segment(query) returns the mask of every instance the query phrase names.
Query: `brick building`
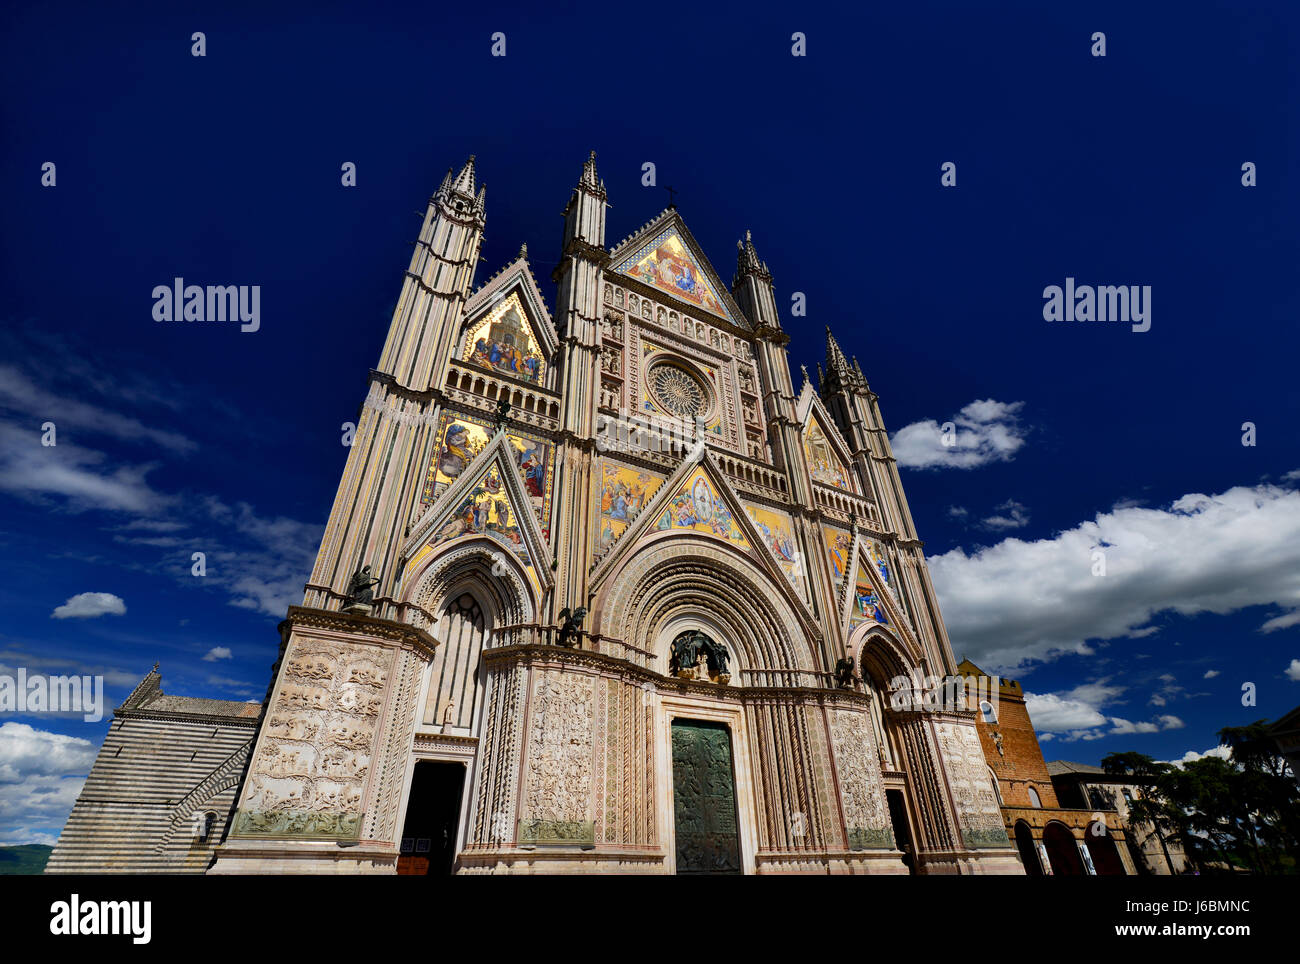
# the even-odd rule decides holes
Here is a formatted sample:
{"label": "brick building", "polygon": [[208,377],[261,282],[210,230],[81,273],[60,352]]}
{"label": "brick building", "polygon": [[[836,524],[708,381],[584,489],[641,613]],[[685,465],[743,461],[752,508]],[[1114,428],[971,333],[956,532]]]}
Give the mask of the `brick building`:
{"label": "brick building", "polygon": [[970,685],[967,691],[987,693],[988,698],[978,700],[977,727],[984,754],[994,779],[1008,836],[1014,841],[1027,874],[1104,875],[1133,874],[1137,872],[1129,852],[1126,824],[1117,808],[1075,808],[1073,801],[1061,801],[1028,713],[1019,681],[990,677],[968,659],[963,659],[956,669],[970,683],[989,681],[980,686]]}

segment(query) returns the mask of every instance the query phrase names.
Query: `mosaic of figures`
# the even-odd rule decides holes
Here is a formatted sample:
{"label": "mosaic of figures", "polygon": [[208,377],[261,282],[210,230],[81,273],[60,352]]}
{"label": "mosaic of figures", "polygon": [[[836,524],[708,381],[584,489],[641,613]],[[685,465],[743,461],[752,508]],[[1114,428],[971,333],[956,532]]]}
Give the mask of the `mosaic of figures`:
{"label": "mosaic of figures", "polygon": [[696,469],[662,510],[656,526],[657,530],[684,529],[706,532],[727,540],[743,548],[751,548],[748,540],[738,527],[725,503],[717,494],[702,470]]}
{"label": "mosaic of figures", "polygon": [[[477,455],[488,444],[491,430],[486,424],[465,416],[448,414],[442,420],[434,455],[424,484],[423,503],[430,504],[458,479]],[[551,445],[527,434],[507,433],[510,444],[531,502],[545,530],[552,484]]]}
{"label": "mosaic of figures", "polygon": [[815,481],[847,490],[852,491],[848,470],[837,456],[817,419],[812,418],[804,435],[803,444],[811,476]]}
{"label": "mosaic of figures", "polygon": [[600,512],[601,525],[598,546],[602,548],[613,543],[622,535],[644,506],[653,496],[664,480],[661,476],[609,462],[603,462],[601,469]]}
{"label": "mosaic of figures", "polygon": [[529,569],[533,564],[502,477],[500,464],[494,460],[470,491],[462,499],[445,523],[434,533],[428,544],[431,549],[464,535],[485,534],[513,550]]}
{"label": "mosaic of figures", "polygon": [[494,371],[540,385],[546,369],[546,359],[529,323],[516,291],[480,320],[467,334],[463,354],[464,359]]}
{"label": "mosaic of figures", "polygon": [[688,251],[675,230],[670,228],[661,232],[646,246],[638,250],[635,261],[623,262],[616,268],[643,282],[669,293],[675,297],[724,317],[729,316],[725,307],[706,279],[705,274],[692,254]]}
{"label": "mosaic of figures", "polygon": [[855,583],[849,622],[851,628],[865,622],[873,622],[889,626],[889,620],[863,565],[859,561]]}
{"label": "mosaic of figures", "polygon": [[841,585],[849,569],[849,561],[852,545],[852,535],[847,531],[827,525],[822,527],[828,557],[835,583]]}
{"label": "mosaic of figures", "polygon": [[764,543],[771,550],[779,566],[796,590],[806,595],[801,557],[796,542],[790,516],[786,513],[746,504],[745,511],[760,533]]}

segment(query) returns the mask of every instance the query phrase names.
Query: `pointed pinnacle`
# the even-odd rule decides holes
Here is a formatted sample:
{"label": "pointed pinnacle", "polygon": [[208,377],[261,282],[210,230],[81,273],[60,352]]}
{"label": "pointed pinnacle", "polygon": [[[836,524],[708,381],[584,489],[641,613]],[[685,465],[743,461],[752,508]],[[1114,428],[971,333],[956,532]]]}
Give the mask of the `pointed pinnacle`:
{"label": "pointed pinnacle", "polygon": [[466,163],[457,177],[453,186],[454,190],[469,196],[473,196],[475,192],[475,155],[470,155]]}

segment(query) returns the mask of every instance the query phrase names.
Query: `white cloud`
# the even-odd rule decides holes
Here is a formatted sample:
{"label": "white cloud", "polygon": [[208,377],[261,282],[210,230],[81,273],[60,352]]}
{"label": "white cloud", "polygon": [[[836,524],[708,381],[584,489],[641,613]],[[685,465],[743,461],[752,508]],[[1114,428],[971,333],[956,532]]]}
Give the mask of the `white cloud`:
{"label": "white cloud", "polygon": [[1103,712],[1105,705],[1118,701],[1128,687],[1111,684],[1108,678],[1102,678],[1062,693],[1025,693],[1026,706],[1040,742],[1048,736],[1054,736],[1065,742],[1097,740],[1109,735],[1146,734],[1184,727],[1183,721],[1174,715],[1161,715],[1150,721],[1135,722]]}
{"label": "white cloud", "polygon": [[1117,717],[1110,720],[1112,728],[1107,735],[1146,734],[1181,728],[1185,726],[1184,722],[1176,716],[1170,715],[1161,715],[1150,721],[1134,723]]}
{"label": "white cloud", "polygon": [[[196,443],[180,434],[148,425],[135,418],[123,415],[103,406],[72,399],[54,394],[14,367],[0,364],[0,409],[6,409],[39,418],[38,424],[49,420],[55,424],[57,432],[66,434],[75,429],[81,435],[111,436],[120,440],[182,453],[197,449]],[[40,433],[32,432],[39,442]]]}
{"label": "white cloud", "polygon": [[0,427],[0,489],[30,501],[45,502],[52,496],[61,497],[72,512],[98,509],[147,515],[161,511],[172,501],[151,488],[146,477],[157,465],[134,465],[111,461],[104,454],[61,439],[56,446],[41,445],[41,433],[35,428],[24,430],[10,423]]}
{"label": "white cloud", "polygon": [[95,748],[89,740],[38,730],[27,724],[15,722],[6,722],[0,726],[0,784],[21,783],[33,775],[52,776],[88,772],[95,758]]}
{"label": "white cloud", "polygon": [[1103,725],[1108,719],[1086,700],[1064,698],[1054,694],[1035,694],[1025,693],[1026,706],[1036,731],[1057,732],[1084,730]]}
{"label": "white cloud", "polygon": [[969,510],[964,507],[958,506],[949,506],[947,510],[947,515],[951,518],[958,520],[965,520],[969,515]]}
{"label": "white cloud", "polygon": [[1188,750],[1180,760],[1172,761],[1163,761],[1173,765],[1178,766],[1204,758],[1215,757],[1227,761],[1231,759],[1231,747],[1219,745],[1202,752]]}
{"label": "white cloud", "polygon": [[[1226,614],[1251,606],[1274,605],[1290,610],[1300,609],[1300,491],[1268,484],[1236,487],[1217,495],[1188,494],[1165,508],[1118,507],[1047,539],[1028,541],[1011,538],[968,555],[961,547],[928,559],[943,614],[955,647],[991,672],[1008,672],[1028,662],[1050,660],[1063,653],[1090,654],[1086,641],[1142,637],[1159,631],[1151,621],[1157,613],[1172,612],[1187,616],[1208,612]],[[1094,550],[1104,550],[1105,576],[1093,576]]]}
{"label": "white cloud", "polygon": [[1261,626],[1261,631],[1268,633],[1300,624],[1300,609],[1295,609],[1291,611],[1270,619]]}
{"label": "white cloud", "polygon": [[1219,670],[1211,669],[1212,670],[1207,670],[1202,679],[1212,679],[1222,674]]}
{"label": "white cloud", "polygon": [[1300,681],[1300,659],[1293,659],[1285,671],[1287,678],[1293,681]]}
{"label": "white cloud", "polygon": [[227,647],[213,647],[202,657],[202,661],[214,662],[223,659],[228,660],[234,658],[231,649]]}
{"label": "white cloud", "polygon": [[95,757],[95,747],[87,740],[35,729],[26,723],[6,722],[0,726],[0,845],[53,844],[79,793]]}
{"label": "white cloud", "polygon": [[63,604],[55,608],[50,617],[56,619],[81,618],[92,618],[108,614],[123,615],[127,612],[124,600],[114,594],[101,592],[84,592],[71,597]]}
{"label": "white cloud", "polygon": [[995,508],[1005,514],[987,517],[980,523],[984,528],[997,531],[1021,528],[1029,523],[1029,514],[1026,506],[1014,500],[1008,500]]}
{"label": "white cloud", "polygon": [[1004,403],[989,399],[973,401],[950,419],[955,431],[948,436],[949,444],[944,445],[945,439],[941,424],[934,420],[924,420],[907,425],[891,436],[891,445],[899,466],[920,469],[955,468],[970,469],[994,462],[1009,461],[1024,443],[1024,430],[1018,421],[1023,402]]}

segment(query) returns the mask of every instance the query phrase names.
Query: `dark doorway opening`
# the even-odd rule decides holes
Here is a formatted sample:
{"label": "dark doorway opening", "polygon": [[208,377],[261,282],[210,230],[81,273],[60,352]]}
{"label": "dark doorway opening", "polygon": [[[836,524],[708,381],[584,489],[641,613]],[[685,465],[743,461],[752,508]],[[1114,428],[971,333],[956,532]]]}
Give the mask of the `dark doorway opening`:
{"label": "dark doorway opening", "polygon": [[1031,829],[1024,821],[1017,821],[1014,830],[1016,845],[1027,876],[1042,876],[1044,872],[1039,860]]}
{"label": "dark doorway opening", "polygon": [[1044,830],[1043,839],[1053,874],[1063,876],[1083,876],[1087,873],[1075,838],[1069,829],[1060,822],[1052,821],[1047,824]]}
{"label": "dark doorway opening", "polygon": [[885,791],[896,845],[903,854],[903,861],[912,875],[917,873],[914,844],[910,830],[904,795],[901,790],[893,789]]}
{"label": "dark doorway opening", "polygon": [[445,875],[453,872],[456,844],[466,768],[463,764],[419,760],[415,765],[397,866],[398,875]]}
{"label": "dark doorway opening", "polygon": [[1097,821],[1090,825],[1085,834],[1085,844],[1091,857],[1097,875],[1126,875],[1125,869],[1117,847],[1104,822]]}

